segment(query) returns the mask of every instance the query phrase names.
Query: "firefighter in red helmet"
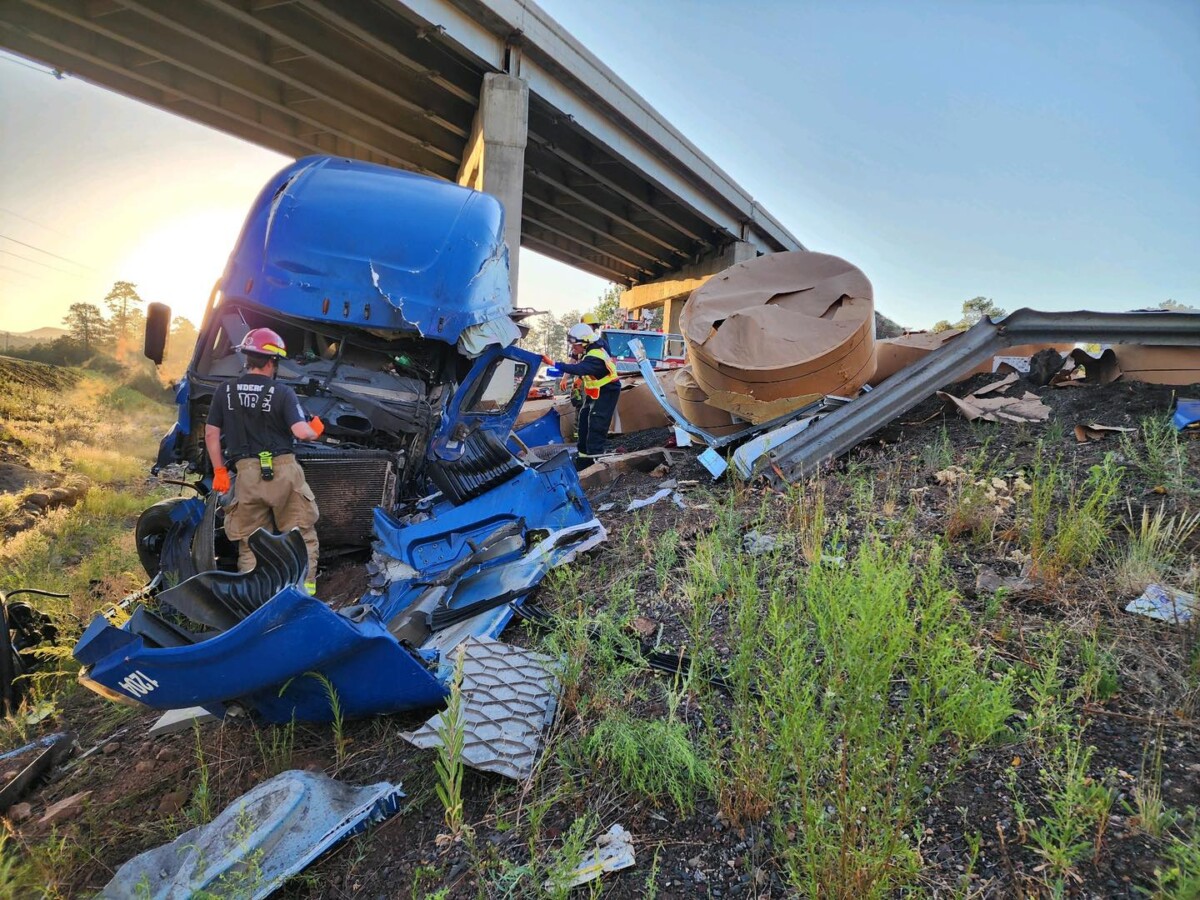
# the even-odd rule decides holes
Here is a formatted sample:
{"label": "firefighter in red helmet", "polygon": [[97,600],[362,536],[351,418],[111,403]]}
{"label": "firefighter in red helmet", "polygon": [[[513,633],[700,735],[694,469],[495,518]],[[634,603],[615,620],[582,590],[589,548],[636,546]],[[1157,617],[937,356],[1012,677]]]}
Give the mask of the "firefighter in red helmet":
{"label": "firefighter in red helmet", "polygon": [[246,372],[223,382],[214,395],[205,430],[205,443],[213,469],[213,490],[224,494],[231,488],[230,467],[236,471],[233,499],[225,513],[225,535],[239,543],[238,571],[250,571],[256,563],[245,539],[261,526],[282,533],[298,528],[306,545],[308,561],[305,589],[315,595],[319,543],[314,529],[319,515],[315,498],[293,453],[294,440],[316,441],[324,431],[324,424],[316,416],[309,422],[291,386],[276,381],[279,360],[287,357],[282,337],[270,328],[253,328],[235,349],[246,357]]}

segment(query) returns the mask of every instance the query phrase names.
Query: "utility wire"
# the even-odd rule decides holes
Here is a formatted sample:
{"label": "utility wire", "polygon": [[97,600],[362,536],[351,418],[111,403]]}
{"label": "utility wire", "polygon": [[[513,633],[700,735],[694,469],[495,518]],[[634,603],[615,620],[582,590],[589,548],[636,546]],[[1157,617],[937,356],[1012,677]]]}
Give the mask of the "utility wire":
{"label": "utility wire", "polygon": [[0,238],[9,241],[68,263],[94,272],[96,270],[90,266],[60,255],[51,252],[39,247],[29,244],[6,235],[0,234]]}
{"label": "utility wire", "polygon": [[53,266],[48,263],[24,256],[11,251],[0,248],[0,253],[6,254],[21,260],[50,269],[50,270],[78,278],[84,278],[88,277],[81,273]]}
{"label": "utility wire", "polygon": [[66,237],[64,233],[45,224],[5,207],[0,207],[0,213],[10,215],[50,232]]}

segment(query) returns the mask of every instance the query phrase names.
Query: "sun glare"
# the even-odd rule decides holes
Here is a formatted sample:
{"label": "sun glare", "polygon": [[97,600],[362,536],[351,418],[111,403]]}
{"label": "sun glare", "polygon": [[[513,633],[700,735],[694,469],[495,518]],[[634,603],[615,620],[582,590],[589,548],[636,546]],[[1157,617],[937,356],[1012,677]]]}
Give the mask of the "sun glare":
{"label": "sun glare", "polygon": [[192,211],[168,220],[147,234],[120,265],[121,278],[136,283],[139,295],[148,302],[157,301],[171,305],[173,315],[185,316],[198,326],[212,286],[221,275],[241,227],[244,211],[230,208],[213,208]]}

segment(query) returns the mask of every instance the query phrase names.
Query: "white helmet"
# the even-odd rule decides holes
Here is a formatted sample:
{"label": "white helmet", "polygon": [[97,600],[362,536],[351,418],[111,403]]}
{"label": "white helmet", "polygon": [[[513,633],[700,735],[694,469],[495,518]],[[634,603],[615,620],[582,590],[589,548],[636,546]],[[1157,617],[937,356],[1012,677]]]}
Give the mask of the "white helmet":
{"label": "white helmet", "polygon": [[570,327],[567,334],[570,341],[587,344],[595,341],[596,337],[595,333],[591,327],[587,323],[580,322]]}

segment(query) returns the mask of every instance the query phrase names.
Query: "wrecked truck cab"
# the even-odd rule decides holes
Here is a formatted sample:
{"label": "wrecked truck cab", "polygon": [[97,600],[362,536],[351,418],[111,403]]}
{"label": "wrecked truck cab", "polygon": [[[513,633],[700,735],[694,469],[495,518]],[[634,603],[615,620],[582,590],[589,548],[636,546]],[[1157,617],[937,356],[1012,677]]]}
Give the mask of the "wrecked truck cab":
{"label": "wrecked truck cab", "polygon": [[[329,719],[328,681],[347,716],[391,712],[434,704],[445,692],[447,652],[469,637],[495,637],[548,570],[604,538],[566,453],[531,468],[512,454],[506,443],[541,359],[515,346],[502,209],[494,198],[452,184],[356,161],[317,157],[298,161],[281,172],[258,196],[207,309],[185,378],[176,391],[179,419],[161,444],[158,465],[178,464],[203,475],[197,496],[167,500],[144,513],[137,528],[138,554],[163,588],[119,627],[97,617],[75,647],[85,684],[101,694],[163,709],[202,705],[214,711],[235,700],[273,721]],[[327,426],[319,443],[298,442],[295,451],[321,511],[317,527],[323,561],[351,552],[370,559],[371,587],[355,605],[337,610],[299,590],[305,557],[296,535],[255,534],[249,541],[260,563],[253,573],[236,574],[234,548],[222,537],[222,513],[203,443],[204,424],[217,386],[242,370],[235,348],[250,329],[268,326],[282,335],[290,353],[277,370],[309,415],[319,415]]]}

